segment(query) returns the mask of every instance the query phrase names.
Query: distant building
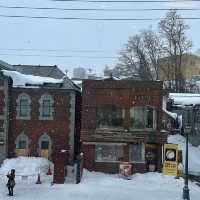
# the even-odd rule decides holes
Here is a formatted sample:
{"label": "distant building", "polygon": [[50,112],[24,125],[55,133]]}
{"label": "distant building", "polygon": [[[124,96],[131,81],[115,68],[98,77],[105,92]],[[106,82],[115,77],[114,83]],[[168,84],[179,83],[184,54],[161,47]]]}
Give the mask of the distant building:
{"label": "distant building", "polygon": [[[182,66],[181,71],[183,78],[187,80],[191,80],[192,76],[200,74],[200,57],[196,55],[192,54],[183,54],[182,59]],[[161,67],[158,72],[159,74],[159,79],[165,81],[174,80],[174,75],[173,70],[174,72],[174,66],[171,66],[170,62],[171,61],[169,60],[174,58],[166,57],[165,58],[161,58],[159,61],[159,63]]]}
{"label": "distant building", "polygon": [[73,73],[73,79],[85,79],[86,77],[86,69],[81,67],[77,68],[74,68]]}

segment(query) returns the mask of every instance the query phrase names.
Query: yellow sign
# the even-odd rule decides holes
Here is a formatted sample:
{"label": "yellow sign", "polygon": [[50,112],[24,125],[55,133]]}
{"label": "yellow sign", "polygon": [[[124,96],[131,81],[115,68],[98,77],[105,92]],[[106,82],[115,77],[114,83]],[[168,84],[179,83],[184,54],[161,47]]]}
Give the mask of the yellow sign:
{"label": "yellow sign", "polygon": [[177,172],[178,158],[178,145],[176,144],[164,144],[164,148],[163,163],[163,173],[164,175],[168,175],[177,176]]}

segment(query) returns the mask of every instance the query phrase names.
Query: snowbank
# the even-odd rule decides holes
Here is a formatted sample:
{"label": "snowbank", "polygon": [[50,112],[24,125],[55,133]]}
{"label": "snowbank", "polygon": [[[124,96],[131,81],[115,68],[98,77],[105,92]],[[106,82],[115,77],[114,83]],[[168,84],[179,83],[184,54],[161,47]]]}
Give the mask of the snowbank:
{"label": "snowbank", "polygon": [[47,77],[43,77],[31,75],[27,75],[20,73],[16,71],[14,71],[2,70],[3,74],[6,76],[8,76],[12,78],[13,82],[13,86],[16,87],[25,87],[26,84],[35,84],[52,83],[59,83],[63,82],[63,79],[56,79]]}
{"label": "snowbank", "polygon": [[[189,142],[188,150],[189,148],[189,173],[195,175],[200,175],[200,146],[198,147],[196,147],[192,146]],[[183,159],[184,163],[183,164],[185,163],[185,137],[182,136],[178,134],[174,135],[172,135],[168,137],[168,143],[171,143],[178,144],[178,148],[183,151]]]}
{"label": "snowbank", "polygon": [[4,161],[0,169],[0,174],[2,174],[6,175],[11,169],[15,169],[16,171],[16,175],[23,176],[33,175],[37,175],[38,173],[45,174],[47,173],[49,165],[53,168],[52,163],[50,163],[47,159],[43,158],[35,157],[18,157],[16,158],[8,159],[4,160]]}

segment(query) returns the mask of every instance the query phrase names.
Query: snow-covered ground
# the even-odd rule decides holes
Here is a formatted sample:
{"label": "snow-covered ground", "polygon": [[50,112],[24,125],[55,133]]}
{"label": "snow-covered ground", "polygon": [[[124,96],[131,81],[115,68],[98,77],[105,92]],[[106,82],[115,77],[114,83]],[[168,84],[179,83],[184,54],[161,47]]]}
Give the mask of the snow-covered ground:
{"label": "snow-covered ground", "polygon": [[[189,142],[188,149],[189,169],[189,173],[191,174],[200,176],[200,146],[198,147],[196,147],[192,146]],[[178,134],[174,135],[172,135],[168,137],[168,143],[178,144],[178,148],[183,151],[183,159],[184,163],[183,164],[185,163],[185,145],[186,147],[185,141],[185,137],[182,136]]]}
{"label": "snow-covered ground", "polygon": [[[125,180],[116,175],[111,175],[94,172],[89,172],[84,169],[82,180],[80,184],[69,184],[69,183],[58,185],[52,185],[52,176],[48,177],[43,173],[41,177],[42,183],[41,185],[36,185],[36,176],[29,179],[21,179],[19,178],[15,181],[17,182],[12,199],[19,200],[46,200],[44,199],[53,200],[58,199],[62,200],[66,199],[71,200],[122,200],[126,199],[143,200],[182,200],[182,191],[184,183],[183,178],[177,179],[170,176],[165,176],[159,173],[155,173],[137,174],[133,175],[131,180]],[[6,173],[8,169],[12,168],[14,163],[16,166],[16,175],[21,174],[25,175],[27,171],[23,169],[23,165],[30,167],[29,173],[37,173],[39,167],[45,171],[43,167],[47,165],[48,161],[37,158],[27,158],[27,163],[25,158],[21,158],[21,168],[19,163],[19,159],[13,159],[5,161],[0,171]],[[7,196],[6,177],[1,175],[0,178],[0,200],[11,199]],[[190,192],[192,200],[199,200],[200,187],[190,182],[189,183]]]}

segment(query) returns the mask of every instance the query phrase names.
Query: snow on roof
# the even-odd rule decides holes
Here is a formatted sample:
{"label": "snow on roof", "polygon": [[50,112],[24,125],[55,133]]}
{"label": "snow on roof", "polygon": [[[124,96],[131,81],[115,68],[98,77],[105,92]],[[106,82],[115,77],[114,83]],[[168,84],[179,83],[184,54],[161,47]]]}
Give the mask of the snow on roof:
{"label": "snow on roof", "polygon": [[200,104],[200,94],[184,93],[169,93],[169,98],[174,100],[174,104],[179,105],[191,105]]}
{"label": "snow on roof", "polygon": [[35,84],[52,83],[62,83],[63,81],[63,79],[56,79],[47,77],[43,77],[31,75],[27,75],[19,73],[20,72],[14,71],[2,70],[3,74],[6,76],[8,76],[12,78],[13,82],[13,87],[25,87],[27,83],[28,84]]}

